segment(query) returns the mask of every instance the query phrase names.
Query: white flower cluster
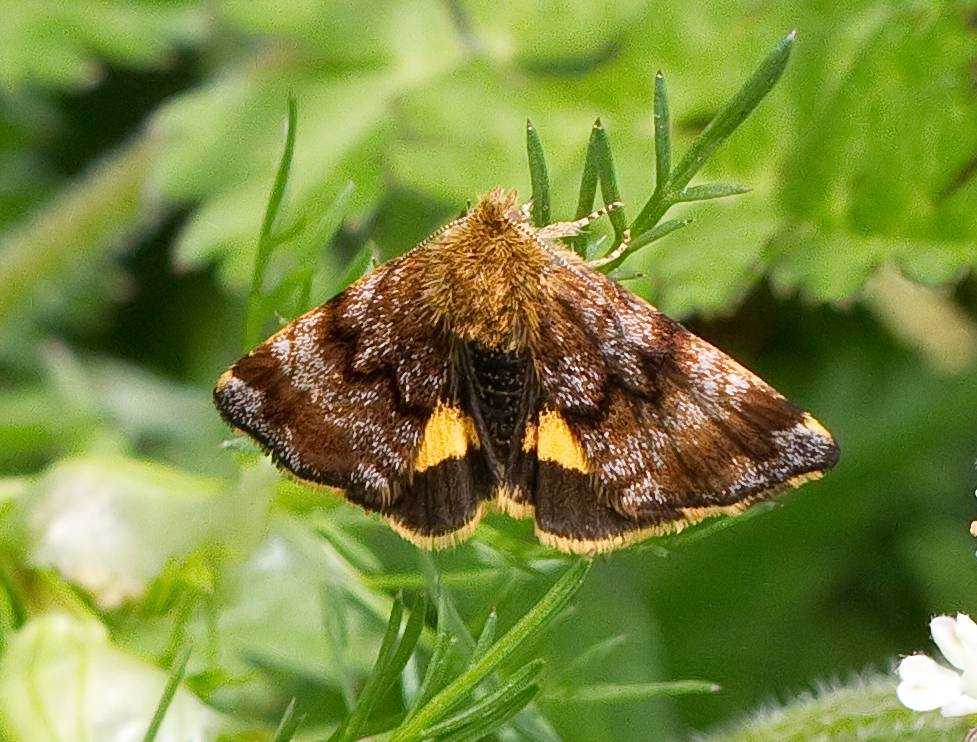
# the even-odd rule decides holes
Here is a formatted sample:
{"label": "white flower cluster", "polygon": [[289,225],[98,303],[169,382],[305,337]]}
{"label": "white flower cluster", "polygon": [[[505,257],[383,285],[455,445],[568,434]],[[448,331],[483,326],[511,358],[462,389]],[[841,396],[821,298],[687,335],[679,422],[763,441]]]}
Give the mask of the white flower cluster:
{"label": "white flower cluster", "polygon": [[966,614],[957,614],[956,618],[949,616],[937,616],[929,623],[933,640],[945,658],[956,670],[945,667],[924,654],[916,654],[904,658],[897,669],[901,680],[896,690],[899,700],[910,709],[917,711],[927,711],[939,709],[944,716],[951,717],[977,714],[977,624]]}
{"label": "white flower cluster", "polygon": [[[13,636],[0,662],[0,723],[3,739],[25,742],[64,742],[68,740],[88,740],[94,742],[138,742],[143,739],[169,678],[168,674],[142,658],[113,644],[105,627],[96,620],[52,612],[33,618]],[[229,731],[226,719],[200,701],[189,689],[181,685],[177,689],[155,739],[159,742],[213,742]]]}

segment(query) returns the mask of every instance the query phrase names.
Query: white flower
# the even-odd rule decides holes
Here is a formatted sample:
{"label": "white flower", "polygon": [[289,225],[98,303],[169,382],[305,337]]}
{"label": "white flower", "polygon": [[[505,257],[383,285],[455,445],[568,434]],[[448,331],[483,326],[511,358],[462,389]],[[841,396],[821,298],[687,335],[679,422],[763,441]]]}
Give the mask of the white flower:
{"label": "white flower", "polygon": [[[113,645],[105,627],[94,620],[57,613],[39,616],[30,621],[13,636],[0,663],[0,723],[3,739],[21,742],[63,742],[67,740],[89,740],[93,742],[138,742],[143,739],[168,679],[168,674],[140,657]],[[229,725],[224,717],[203,703],[182,684],[175,693],[156,738],[157,742],[214,742]]]}
{"label": "white flower", "polygon": [[931,633],[934,641],[947,661],[959,671],[942,666],[928,656],[920,654],[905,657],[897,668],[901,680],[897,689],[898,698],[907,707],[916,711],[927,711],[939,708],[943,716],[964,716],[977,713],[977,624],[966,614],[957,614],[956,618],[949,616],[937,616],[930,623]]}
{"label": "white flower", "polygon": [[91,592],[100,607],[110,609],[143,595],[148,584],[160,574],[169,560],[181,558],[217,529],[219,500],[217,483],[177,471],[164,465],[123,458],[89,457],[62,461],[50,469],[37,484],[27,503],[27,528],[28,562],[35,566],[56,568],[64,577]]}

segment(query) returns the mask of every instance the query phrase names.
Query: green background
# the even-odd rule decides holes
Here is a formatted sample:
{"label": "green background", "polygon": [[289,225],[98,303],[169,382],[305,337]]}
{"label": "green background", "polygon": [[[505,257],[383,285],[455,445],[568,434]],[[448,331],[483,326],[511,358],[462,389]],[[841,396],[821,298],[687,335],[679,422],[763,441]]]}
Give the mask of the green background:
{"label": "green background", "polygon": [[[59,601],[32,576],[30,504],[46,492],[44,471],[79,456],[111,473],[132,458],[164,463],[149,476],[160,491],[144,500],[142,548],[160,555],[149,596],[115,609],[91,607],[118,644],[159,660],[179,614],[179,599],[157,601],[162,563],[180,589],[204,597],[188,609],[187,632],[209,636],[207,654],[190,662],[194,691],[246,726],[273,725],[294,693],[314,724],[335,723],[341,708],[344,664],[355,687],[373,660],[392,589],[424,585],[416,552],[354,509],[277,482],[251,455],[220,447],[228,433],[208,403],[213,380],[241,353],[245,306],[261,220],[283,144],[287,92],[298,100],[297,144],[282,222],[302,221],[288,248],[314,268],[313,304],[335,294],[365,244],[379,260],[401,253],[495,184],[529,195],[524,122],[532,118],[548,155],[555,218],[572,218],[589,129],[599,116],[611,139],[624,201],[633,216],[654,186],[652,79],[660,68],[668,83],[677,156],[781,37],[797,28],[797,46],[781,83],[716,155],[696,182],[733,181],[753,187],[743,196],[673,209],[695,222],[636,255],[628,265],[644,275],[626,284],[750,367],[824,422],[839,440],[843,459],[831,475],[781,499],[782,506],[703,538],[676,542],[666,556],[648,549],[603,557],[540,651],[549,662],[540,710],[562,737],[573,740],[683,738],[794,695],[822,679],[847,679],[864,670],[890,672],[894,657],[927,647],[926,622],[932,614],[977,610],[977,577],[971,536],[977,428],[977,7],[968,2],[514,2],[132,1],[2,2],[0,31],[0,464],[5,500],[4,570],[26,596],[27,615]],[[476,628],[494,605],[507,626],[538,597],[559,564],[531,546],[528,527],[496,516],[471,545],[436,556],[464,616]],[[704,678],[722,685],[718,694],[608,702],[561,702],[555,690],[595,681],[636,682]],[[295,560],[281,574],[253,573],[253,554],[271,538],[287,545]],[[323,602],[345,622],[358,605],[342,663],[323,636]],[[160,535],[199,518],[206,524],[175,544]],[[574,657],[614,636],[617,644],[563,673]],[[328,556],[338,550],[356,569],[335,571]],[[187,564],[206,575],[191,588]]]}

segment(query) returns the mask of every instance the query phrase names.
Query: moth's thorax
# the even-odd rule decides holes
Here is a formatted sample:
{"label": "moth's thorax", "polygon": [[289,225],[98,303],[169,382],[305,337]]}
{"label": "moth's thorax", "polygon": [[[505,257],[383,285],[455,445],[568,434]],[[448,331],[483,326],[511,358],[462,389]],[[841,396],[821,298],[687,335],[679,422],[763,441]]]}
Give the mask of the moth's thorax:
{"label": "moth's thorax", "polygon": [[425,259],[424,300],[439,322],[452,334],[466,341],[475,341],[486,347],[504,350],[522,350],[538,330],[545,271],[549,261],[544,250],[517,204],[515,193],[496,190],[486,195],[471,212],[448,227],[439,239],[422,248]]}

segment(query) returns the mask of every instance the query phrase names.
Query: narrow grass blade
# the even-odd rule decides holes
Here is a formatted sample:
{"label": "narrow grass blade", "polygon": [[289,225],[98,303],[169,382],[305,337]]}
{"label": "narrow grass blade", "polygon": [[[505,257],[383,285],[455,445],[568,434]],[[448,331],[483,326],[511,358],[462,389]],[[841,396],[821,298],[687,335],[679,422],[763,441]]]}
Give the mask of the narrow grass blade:
{"label": "narrow grass blade", "polygon": [[633,237],[627,249],[614,261],[598,268],[602,272],[609,274],[617,270],[624,260],[638,250],[692,223],[692,218],[672,219],[661,223],[649,230]]}
{"label": "narrow grass blade", "polygon": [[321,606],[324,635],[331,654],[340,691],[347,711],[351,711],[355,707],[356,697],[352,674],[347,664],[344,652],[347,640],[344,623],[339,613],[339,609],[329,595],[327,589],[323,588],[322,593]]}
{"label": "narrow grass blade", "polygon": [[[592,212],[596,197],[598,183],[600,178],[598,131],[602,128],[599,118],[593,125],[588,143],[580,185],[577,206],[574,218],[579,220]],[[590,242],[589,236],[585,234],[571,239],[570,242],[576,252],[586,259],[591,259],[592,255],[588,254],[588,246]]]}
{"label": "narrow grass blade", "polygon": [[272,232],[282,204],[293,158],[296,138],[297,112],[297,102],[294,94],[290,93],[288,99],[287,127],[285,143],[265,212],[260,231],[247,308],[244,344],[247,350],[260,340],[264,310],[261,294],[265,275],[271,254],[276,244]]}
{"label": "narrow grass blade", "polygon": [[608,683],[584,685],[560,691],[555,691],[547,696],[548,700],[570,701],[580,703],[607,703],[640,701],[655,697],[706,694],[718,692],[722,688],[717,684],[709,681],[691,680],[624,684]]}
{"label": "narrow grass blade", "polygon": [[[664,182],[656,176],[656,187],[652,196],[644,206],[632,224],[632,234],[640,234],[653,228],[679,197],[694,176],[717,149],[755,109],[780,78],[788,62],[795,40],[796,33],[792,32],[779,42],[730,101],[723,107],[695,140],[678,165],[670,171]],[[664,134],[668,118],[663,79],[656,76],[656,137],[665,137],[660,141],[667,142],[669,137]],[[663,171],[669,155],[656,143],[656,164]],[[659,106],[664,117],[659,128]]]}
{"label": "narrow grass blade", "polygon": [[408,621],[402,637],[390,662],[386,669],[387,681],[381,688],[381,693],[386,692],[406,665],[417,644],[425,624],[428,604],[426,596],[422,592],[413,603]]}
{"label": "narrow grass blade", "polygon": [[27,612],[24,600],[12,576],[12,569],[4,559],[0,564],[0,585],[6,598],[3,613],[3,624],[8,631],[20,628],[26,620]]}
{"label": "narrow grass blade", "polygon": [[586,672],[595,664],[605,659],[615,650],[622,646],[627,638],[622,635],[616,635],[587,647],[568,664],[560,670],[560,675],[565,676]]}
{"label": "narrow grass blade", "polygon": [[353,257],[344,272],[341,282],[343,287],[348,286],[362,277],[375,267],[376,261],[373,243],[367,242],[361,247]]}
{"label": "narrow grass blade", "polygon": [[[599,118],[593,129],[592,137],[596,143],[596,147],[601,193],[605,205],[622,201],[620,191],[618,186],[612,152],[608,135]],[[614,230],[615,244],[619,244],[629,223],[623,206],[611,211],[608,215]]]}
{"label": "narrow grass blade", "polygon": [[656,241],[679,229],[683,228],[691,224],[693,220],[689,217],[684,219],[672,219],[661,223],[650,230],[634,238],[627,254],[632,252]]}
{"label": "narrow grass blade", "polygon": [[706,200],[726,197],[746,193],[752,189],[748,186],[737,184],[707,184],[687,187],[678,194],[675,199],[676,202],[688,202]]}
{"label": "narrow grass blade", "polygon": [[442,596],[438,612],[438,631],[430,659],[427,666],[418,692],[411,705],[406,717],[407,720],[443,686],[448,668],[451,647],[454,641],[446,626],[447,621],[445,615],[444,605],[445,601]]}
{"label": "narrow grass blade", "polygon": [[363,687],[354,707],[341,726],[335,732],[329,740],[337,742],[347,742],[358,738],[357,733],[362,724],[369,718],[372,707],[375,702],[378,688],[395,652],[402,622],[404,607],[402,599],[398,596],[393,602],[386,630],[373,668]]}
{"label": "narrow grass blade", "polygon": [[603,128],[598,118],[592,128],[585,159],[579,192],[577,208],[575,215],[576,219],[583,218],[592,212],[600,173],[598,159],[599,154],[598,131]]}
{"label": "narrow grass blade", "polygon": [[[617,181],[612,152],[606,130],[598,117],[592,128],[587,151],[578,199],[576,218],[583,218],[593,211],[597,187],[599,182],[604,205],[622,200]],[[616,244],[620,242],[628,225],[627,217],[624,208],[617,208],[608,215],[614,230]],[[575,249],[587,259],[595,257],[597,250],[591,248],[592,255],[587,250],[589,238],[585,235],[572,240]]]}
{"label": "narrow grass blade", "polygon": [[744,523],[760,515],[771,511],[779,507],[779,503],[772,501],[766,501],[754,505],[742,514],[723,517],[671,537],[667,542],[673,549],[675,545],[693,543],[710,537],[722,530]]}
{"label": "narrow grass blade", "polygon": [[[540,690],[537,685],[531,685],[521,691],[506,702],[489,711],[470,725],[457,733],[443,738],[443,742],[475,742],[483,739],[489,734],[512,720],[531,703]],[[541,739],[535,734],[528,739]]]}
{"label": "narrow grass blade", "polygon": [[295,716],[296,704],[296,699],[292,698],[286,709],[270,742],[289,742],[291,741],[301,722],[301,718]]}
{"label": "narrow grass blade", "polygon": [[492,716],[500,707],[504,707],[530,687],[538,684],[544,663],[541,658],[529,663],[518,671],[497,690],[485,696],[458,713],[423,730],[420,735],[421,739],[440,739],[471,726],[473,722],[480,721]]}
{"label": "narrow grass blade", "polygon": [[410,720],[396,730],[391,738],[391,742],[401,742],[418,739],[422,730],[436,722],[466,697],[487,677],[529,639],[551,623],[580,588],[593,563],[589,560],[579,559],[569,567],[546,594],[500,639],[479,659],[473,662],[468,669],[437,694]]}
{"label": "narrow grass blade", "polygon": [[483,656],[494,640],[498,617],[497,612],[493,609],[487,617],[477,641],[472,657],[473,661]]}
{"label": "narrow grass blade", "polygon": [[637,271],[619,268],[607,274],[609,277],[618,282],[643,278],[645,274]]}
{"label": "narrow grass blade", "polygon": [[[474,650],[476,642],[460,614],[451,596],[439,574],[438,568],[432,555],[428,552],[418,550],[418,555],[422,570],[427,584],[428,594],[439,601],[439,605],[443,610],[445,614],[439,614],[439,620],[446,619],[448,628],[453,631],[455,636],[460,642],[465,653],[470,653]],[[443,596],[443,604],[440,602]]]}
{"label": "narrow grass blade", "polygon": [[183,679],[191,653],[191,648],[188,644],[180,653],[175,662],[173,670],[162,694],[148,728],[143,738],[143,742],[154,742],[165,717],[167,711]]}
{"label": "narrow grass blade", "polygon": [[[426,589],[427,581],[424,575],[413,572],[377,574],[361,574],[361,581],[372,590],[394,591],[399,589],[408,590]],[[454,585],[462,587],[472,587],[478,585],[489,585],[505,574],[498,567],[491,567],[455,571],[441,575],[441,582],[445,585]]]}
{"label": "narrow grass blade", "polygon": [[674,191],[681,191],[715,151],[750,115],[778,81],[785,69],[795,42],[796,32],[792,31],[777,44],[743,86],[710,122],[693,143],[669,178],[669,187]]}
{"label": "narrow grass blade", "polygon": [[656,193],[663,191],[670,175],[671,165],[670,118],[665,82],[663,73],[660,69],[655,75],[654,88],[654,128],[656,167]]}
{"label": "narrow grass blade", "polygon": [[[448,630],[453,632],[453,639],[469,658],[469,662],[473,662],[476,655],[480,657],[482,653],[478,651],[478,643],[459,614],[450,593],[445,587],[447,580],[447,575],[439,575],[437,564],[429,552],[418,552],[420,563],[426,579],[429,595],[444,598],[443,610],[439,614],[439,623],[444,615],[448,618]],[[547,742],[558,742],[559,738],[546,719],[530,704],[512,719],[512,725],[516,732],[526,738]],[[499,602],[504,602],[506,592],[512,589],[517,582],[511,579],[504,582],[496,597]],[[515,541],[505,543],[506,548],[502,553],[508,558],[511,549],[515,549]],[[511,560],[510,566],[517,570],[524,566],[517,560]],[[495,678],[489,678],[485,685],[489,688],[494,687]],[[525,570],[528,575],[539,576],[539,572]],[[479,638],[487,637],[484,625]],[[494,530],[486,523],[480,527]],[[493,638],[495,630],[493,622],[491,626]],[[487,640],[486,648],[492,642]],[[496,531],[501,539],[502,533]]]}
{"label": "narrow grass blade", "polygon": [[551,218],[551,207],[549,181],[544,151],[537,129],[533,126],[532,122],[527,120],[527,151],[532,189],[532,202],[531,209],[533,225],[540,227],[550,224]]}

